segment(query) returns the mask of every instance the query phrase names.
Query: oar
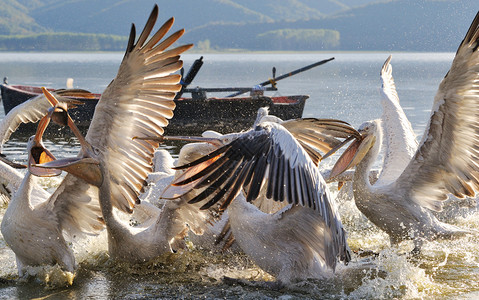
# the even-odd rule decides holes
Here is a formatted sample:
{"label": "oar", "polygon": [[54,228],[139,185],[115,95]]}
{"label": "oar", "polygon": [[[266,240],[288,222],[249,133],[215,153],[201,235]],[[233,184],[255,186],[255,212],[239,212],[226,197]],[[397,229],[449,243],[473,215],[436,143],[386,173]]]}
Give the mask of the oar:
{"label": "oar", "polygon": [[[334,56],[333,58],[326,59],[312,64],[293,71],[279,76],[279,77],[274,78],[263,82],[257,85],[261,86],[264,86],[270,84],[274,84],[278,81],[283,79],[308,70],[315,67],[326,63],[332,60],[334,60]],[[242,94],[246,92],[244,91],[239,91],[239,92],[232,94],[226,97],[234,97]]]}
{"label": "oar", "polygon": [[[197,74],[203,64],[203,56],[199,57],[201,58],[195,60],[186,76],[184,78],[182,75],[182,87],[180,91],[177,94],[175,98],[176,99],[180,98],[187,87],[193,80]],[[182,68],[182,72],[184,72],[183,70]]]}

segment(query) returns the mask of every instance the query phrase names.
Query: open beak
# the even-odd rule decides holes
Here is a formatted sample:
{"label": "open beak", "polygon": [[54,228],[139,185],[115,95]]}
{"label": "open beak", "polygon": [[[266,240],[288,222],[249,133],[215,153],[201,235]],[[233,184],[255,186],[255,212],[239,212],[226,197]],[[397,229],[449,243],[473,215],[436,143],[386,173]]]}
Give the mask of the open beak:
{"label": "open beak", "polygon": [[72,131],[79,141],[83,149],[91,148],[90,144],[87,142],[78,128],[71,118],[72,117],[68,114],[67,107],[64,103],[59,102],[48,90],[43,87],[42,86],[42,90],[45,96],[52,105],[53,107],[49,112],[50,118],[56,123],[62,126],[68,126]]}
{"label": "open beak", "polygon": [[50,162],[56,159],[52,153],[47,149],[43,146],[42,137],[50,121],[50,117],[51,116],[47,115],[41,119],[38,125],[36,133],[33,139],[32,143],[29,147],[28,160],[28,169],[31,174],[42,177],[46,177],[57,176],[61,174],[61,170],[38,168],[37,169],[36,165]]}
{"label": "open beak", "polygon": [[69,126],[72,131],[78,139],[82,148],[83,157],[75,157],[60,159],[40,160],[32,162],[31,167],[35,169],[36,173],[40,172],[39,170],[46,172],[56,172],[61,173],[62,170],[70,173],[75,176],[80,178],[93,185],[99,186],[103,183],[103,178],[100,167],[100,163],[97,159],[89,157],[88,156],[92,149],[91,145],[87,142],[69,115],[66,106],[59,102],[49,91],[44,88],[42,88],[44,94],[49,101],[54,106],[49,110],[49,114],[40,121],[35,138],[35,142],[37,142],[37,135],[41,134],[39,138],[41,142],[41,137],[46,127],[51,119],[58,124],[64,126]]}
{"label": "open beak", "polygon": [[375,136],[370,135],[366,135],[359,139],[355,139],[350,145],[343,153],[337,161],[332,170],[330,174],[330,178],[333,178],[339,175],[345,171],[356,166],[365,156],[374,144],[376,140]]}

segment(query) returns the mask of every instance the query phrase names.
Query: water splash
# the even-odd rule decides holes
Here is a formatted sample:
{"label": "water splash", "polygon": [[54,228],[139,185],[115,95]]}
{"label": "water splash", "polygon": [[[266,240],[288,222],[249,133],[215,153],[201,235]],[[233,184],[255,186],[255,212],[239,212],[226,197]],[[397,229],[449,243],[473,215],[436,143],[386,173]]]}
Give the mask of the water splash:
{"label": "water splash", "polygon": [[19,282],[27,282],[32,279],[39,283],[43,285],[48,289],[56,289],[62,287],[67,287],[72,285],[75,277],[74,273],[62,270],[61,266],[55,265],[53,266],[27,266],[25,269],[25,275],[19,279]]}

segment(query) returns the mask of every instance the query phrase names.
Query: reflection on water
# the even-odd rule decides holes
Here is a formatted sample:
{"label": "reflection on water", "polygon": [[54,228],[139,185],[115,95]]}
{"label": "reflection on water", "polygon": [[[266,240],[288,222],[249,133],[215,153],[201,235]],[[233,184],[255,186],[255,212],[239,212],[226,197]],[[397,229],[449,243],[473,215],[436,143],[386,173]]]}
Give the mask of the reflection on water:
{"label": "reflection on water", "polygon": [[[405,242],[400,249],[390,248],[388,237],[368,221],[356,208],[345,186],[339,196],[341,216],[348,234],[348,240],[354,252],[352,262],[347,266],[340,266],[335,277],[329,280],[311,280],[297,283],[279,291],[264,286],[264,282],[273,279],[257,268],[245,256],[229,253],[223,255],[189,246],[193,250],[162,256],[153,262],[143,265],[119,264],[110,260],[107,254],[106,234],[76,241],[72,243],[79,268],[73,286],[66,288],[55,283],[55,271],[49,271],[46,285],[32,280],[24,282],[0,282],[0,298],[81,298],[104,299],[133,298],[225,298],[268,299],[282,297],[296,299],[326,299],[351,298],[355,299],[400,298],[412,299],[423,298],[447,299],[460,297],[471,300],[479,295],[477,280],[479,272],[478,236],[469,236],[454,240],[427,243],[421,256],[414,259],[406,254],[413,246]],[[274,93],[283,95],[300,94],[310,95],[304,113],[304,117],[324,117],[344,119],[356,127],[366,120],[379,118],[381,113],[379,101],[379,70],[389,53],[303,53],[295,54],[203,54],[205,63],[192,85],[206,87],[252,86],[271,77],[271,67],[277,67],[277,76],[317,61],[334,56],[335,60],[319,67],[278,82],[279,91]],[[63,87],[68,76],[74,78],[75,87],[88,89],[93,92],[101,92],[115,75],[123,53],[21,53],[0,53],[0,76],[8,76],[10,83]],[[401,102],[416,132],[420,135],[425,127],[436,88],[449,67],[454,53],[394,53],[392,61],[394,75]],[[58,157],[77,155],[79,148],[77,140],[66,130],[59,130],[52,127],[45,137],[45,145]],[[475,203],[462,202],[455,206],[451,205],[440,217],[457,226],[478,230],[479,224]],[[3,153],[19,162],[26,162],[26,134],[16,133],[4,147]],[[14,255],[0,238],[0,278],[16,279],[16,270]],[[186,68],[201,55],[188,54],[184,56]],[[165,146],[174,156],[183,144],[169,144]],[[42,183],[47,186],[58,184],[59,179],[47,179]],[[223,276],[230,276],[234,280],[224,280]],[[0,212],[3,217],[4,207]]]}

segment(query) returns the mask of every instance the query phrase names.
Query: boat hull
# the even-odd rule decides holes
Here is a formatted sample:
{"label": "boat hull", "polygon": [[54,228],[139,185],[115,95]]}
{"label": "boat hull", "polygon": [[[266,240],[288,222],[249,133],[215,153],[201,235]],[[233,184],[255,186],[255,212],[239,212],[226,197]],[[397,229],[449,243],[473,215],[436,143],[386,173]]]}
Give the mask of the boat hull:
{"label": "boat hull", "polygon": [[[183,98],[175,99],[176,106],[173,117],[165,130],[166,134],[198,135],[207,130],[214,130],[223,133],[237,132],[251,127],[256,117],[257,111],[260,107],[269,107],[270,113],[283,119],[293,119],[302,117],[303,112],[306,101],[309,97],[305,95],[270,97],[262,95],[241,97],[207,98],[202,99],[194,98]],[[16,106],[39,94],[42,90],[38,87],[4,85],[0,85],[3,105],[6,114]],[[71,116],[77,126],[86,131],[91,121],[98,99],[92,99],[73,97],[85,104],[69,110]],[[18,129],[27,134],[32,133],[32,126],[23,126]]]}

